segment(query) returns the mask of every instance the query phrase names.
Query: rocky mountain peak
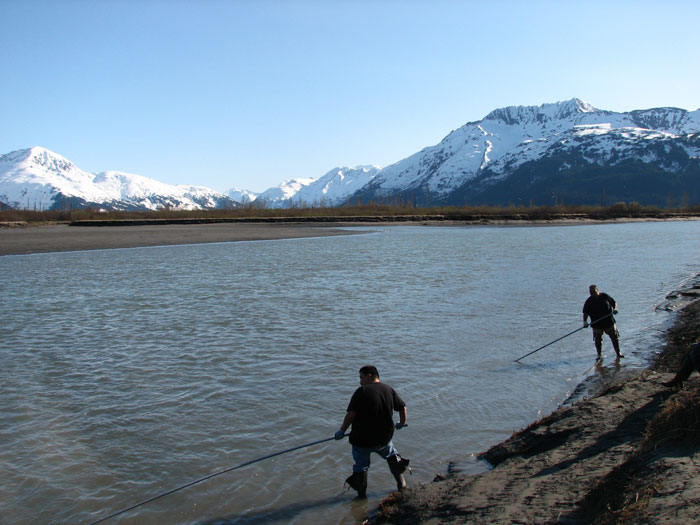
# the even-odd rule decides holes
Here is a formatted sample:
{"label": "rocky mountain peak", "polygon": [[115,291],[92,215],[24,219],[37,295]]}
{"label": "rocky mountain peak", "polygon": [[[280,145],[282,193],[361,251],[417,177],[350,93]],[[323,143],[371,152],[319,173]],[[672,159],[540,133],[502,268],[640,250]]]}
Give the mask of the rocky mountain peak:
{"label": "rocky mountain peak", "polygon": [[533,123],[544,123],[553,120],[559,120],[566,119],[580,115],[600,111],[588,103],[578,98],[575,98],[570,100],[562,102],[543,104],[539,106],[511,106],[497,109],[488,114],[483,120],[486,121],[498,121],[512,126]]}

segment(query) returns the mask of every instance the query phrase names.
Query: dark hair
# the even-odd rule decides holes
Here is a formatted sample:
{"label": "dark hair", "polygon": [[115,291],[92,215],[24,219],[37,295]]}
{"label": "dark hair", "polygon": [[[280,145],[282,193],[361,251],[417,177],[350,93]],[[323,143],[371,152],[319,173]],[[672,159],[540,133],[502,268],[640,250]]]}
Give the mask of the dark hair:
{"label": "dark hair", "polygon": [[374,366],[370,365],[366,365],[361,368],[359,372],[363,375],[366,375],[374,377],[379,378],[379,374],[377,368]]}

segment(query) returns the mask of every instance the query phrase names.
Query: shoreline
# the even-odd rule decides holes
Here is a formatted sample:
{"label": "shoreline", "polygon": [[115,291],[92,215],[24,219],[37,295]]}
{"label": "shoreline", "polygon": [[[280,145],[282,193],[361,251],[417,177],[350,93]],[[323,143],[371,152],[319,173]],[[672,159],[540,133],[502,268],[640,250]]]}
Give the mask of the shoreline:
{"label": "shoreline", "polygon": [[370,226],[505,226],[509,227],[526,226],[557,226],[641,222],[689,221],[700,220],[700,216],[688,216],[599,219],[576,216],[559,216],[537,219],[514,215],[510,216],[472,216],[456,219],[435,216],[371,217],[232,219],[161,219],[101,221],[81,221],[36,225],[20,222],[0,223],[0,256],[155,246],[163,246],[321,237],[366,233],[341,229],[347,227]]}
{"label": "shoreline", "polygon": [[643,523],[658,521],[688,523],[697,521],[697,495],[700,488],[700,379],[695,371],[680,391],[662,385],[673,377],[689,347],[700,335],[700,305],[696,282],[688,289],[669,293],[667,297],[684,296],[675,318],[664,332],[665,343],[647,368],[628,377],[606,383],[600,393],[569,404],[564,403],[552,413],[477,456],[491,465],[491,470],[473,475],[455,473],[437,474],[433,482],[408,489],[405,493],[395,493],[383,500],[371,522],[385,524],[507,523]]}

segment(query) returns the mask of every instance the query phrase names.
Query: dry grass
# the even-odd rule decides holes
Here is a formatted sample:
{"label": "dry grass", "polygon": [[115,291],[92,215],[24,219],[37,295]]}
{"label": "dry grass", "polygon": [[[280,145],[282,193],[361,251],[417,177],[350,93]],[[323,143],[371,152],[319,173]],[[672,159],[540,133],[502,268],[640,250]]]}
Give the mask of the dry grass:
{"label": "dry grass", "polygon": [[654,449],[669,442],[680,443],[692,447],[700,447],[700,387],[688,387],[676,393],[667,400],[664,407],[654,419],[649,424],[642,445],[643,449]]}
{"label": "dry grass", "polygon": [[395,492],[381,499],[378,510],[377,518],[385,519],[395,513],[402,500],[404,499],[404,494],[401,492]]}
{"label": "dry grass", "polygon": [[91,208],[81,209],[41,211],[23,210],[0,210],[0,222],[23,222],[32,223],[65,222],[81,220],[174,219],[233,219],[298,218],[389,217],[394,218],[462,220],[497,219],[544,220],[562,218],[572,218],[604,220],[618,218],[670,218],[700,215],[700,206],[690,208],[662,211],[655,207],[647,207],[634,203],[618,203],[609,207],[591,206],[541,206],[523,207],[467,206],[449,206],[418,208],[407,205],[373,204],[335,207],[297,207],[285,209],[268,209],[251,205],[232,209],[219,209],[182,211],[165,209],[156,211],[103,211]]}

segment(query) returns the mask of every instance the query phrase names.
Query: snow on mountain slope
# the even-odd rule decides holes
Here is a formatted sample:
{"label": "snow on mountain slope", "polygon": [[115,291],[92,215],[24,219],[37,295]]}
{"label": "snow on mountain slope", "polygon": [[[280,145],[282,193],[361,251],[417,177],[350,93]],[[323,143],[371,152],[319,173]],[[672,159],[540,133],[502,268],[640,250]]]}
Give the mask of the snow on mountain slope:
{"label": "snow on mountain slope", "polygon": [[281,208],[295,206],[335,206],[343,204],[349,197],[365,186],[380,172],[381,168],[377,166],[368,165],[364,166],[335,168],[318,179],[294,179],[283,182],[280,186],[269,189],[258,196],[257,201],[269,207]]}
{"label": "snow on mountain slope", "polygon": [[95,185],[113,195],[115,201],[122,201],[131,203],[136,206],[144,206],[149,209],[157,209],[166,205],[182,209],[215,208],[221,196],[209,188],[198,186],[179,185],[173,186],[140,175],[116,171],[108,171],[96,175],[94,179]]}
{"label": "snow on mountain slope", "polygon": [[696,133],[700,128],[700,110],[690,112],[677,108],[665,108],[656,108],[645,110],[636,110],[629,113],[634,123],[634,127],[659,130],[678,135]]}
{"label": "snow on mountain slope", "polygon": [[248,190],[244,190],[236,188],[232,188],[225,192],[227,196],[234,201],[243,204],[247,204],[252,202],[256,200],[259,194]]}
{"label": "snow on mountain slope", "polygon": [[84,171],[62,156],[41,147],[35,147],[16,151],[0,156],[0,200],[15,208],[47,210],[67,199],[78,206],[85,205],[117,209],[157,209],[167,207],[178,209],[201,209],[233,204],[226,196],[204,187],[179,185],[173,186],[140,175],[114,171],[109,171],[95,175]]}
{"label": "snow on mountain slope", "polygon": [[567,143],[574,148],[578,140],[593,133],[604,144],[603,136],[615,137],[616,145],[609,148],[619,147],[621,140],[630,143],[664,136],[671,137],[700,131],[700,110],[690,112],[675,108],[661,108],[625,113],[617,113],[598,109],[578,98],[567,101],[536,106],[514,106],[494,110],[481,121],[469,123],[449,134],[439,143],[385,168],[361,191],[365,196],[388,197],[395,193],[419,189],[440,198],[450,193],[487,170],[494,180],[506,177],[524,163],[543,158],[552,147]]}
{"label": "snow on mountain slope", "polygon": [[362,188],[377,175],[381,168],[369,165],[365,166],[335,168],[310,184],[302,187],[294,197],[294,201],[305,203],[309,205],[335,206],[343,203],[351,195]]}
{"label": "snow on mountain slope", "polygon": [[312,178],[305,178],[301,179],[290,179],[283,182],[278,186],[269,189],[263,192],[257,197],[256,201],[270,207],[287,207],[284,204],[294,197],[303,187],[307,186],[316,180]]}
{"label": "snow on mountain slope", "polygon": [[[683,139],[692,135],[677,135],[666,131],[629,127],[612,128],[610,125],[577,126],[549,148],[546,154],[551,157],[567,150],[575,150],[578,155],[590,165],[607,166],[614,166],[629,160],[638,160],[645,164],[657,164],[661,170],[671,173],[679,171],[684,167],[680,165],[677,155],[672,154],[673,148],[682,150],[687,158],[698,158],[700,154],[700,142]],[[564,165],[560,169],[566,169],[569,167]]]}
{"label": "snow on mountain slope", "polygon": [[[109,194],[113,199],[118,200],[137,198],[146,198],[150,195],[157,194],[166,194],[172,191],[174,187],[137,174],[133,174],[117,171],[107,171],[95,175],[93,181],[95,185]],[[184,193],[181,188],[175,186],[177,193],[182,194]]]}
{"label": "snow on mountain slope", "polygon": [[14,151],[0,157],[0,200],[13,207],[20,208],[48,209],[57,193],[73,196],[79,196],[89,202],[99,202],[112,199],[111,195],[94,185],[93,180],[94,176],[77,168],[73,163],[59,155],[40,147],[35,147],[30,149]]}

